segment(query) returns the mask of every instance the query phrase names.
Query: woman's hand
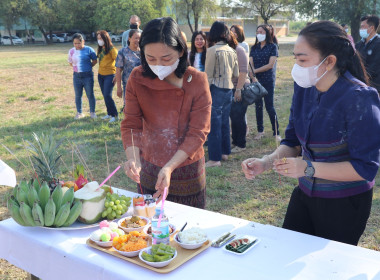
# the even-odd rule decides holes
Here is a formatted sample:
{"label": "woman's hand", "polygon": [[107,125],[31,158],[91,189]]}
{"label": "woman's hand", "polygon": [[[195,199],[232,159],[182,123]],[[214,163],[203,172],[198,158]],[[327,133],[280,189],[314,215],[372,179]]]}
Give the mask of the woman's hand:
{"label": "woman's hand", "polygon": [[305,170],[307,166],[307,165],[306,161],[300,158],[284,158],[280,159],[276,159],[273,164],[273,169],[278,173],[284,176],[288,177],[297,178],[305,176]]}
{"label": "woman's hand", "polygon": [[234,101],[236,102],[240,102],[242,100],[241,93],[241,89],[236,89],[235,93],[234,94]]}
{"label": "woman's hand", "polygon": [[264,159],[250,158],[245,160],[244,160],[241,165],[246,178],[251,180],[252,179],[256,178],[254,177],[264,172],[265,170],[265,161]]}
{"label": "woman's hand", "polygon": [[118,87],[117,87],[117,96],[120,98],[122,98],[122,88]]}
{"label": "woman's hand", "polygon": [[132,159],[125,162],[124,169],[127,176],[131,179],[137,183],[140,183],[140,179],[141,163],[139,162],[137,162],[133,159]]}
{"label": "woman's hand", "polygon": [[167,194],[165,195],[168,195],[169,191],[170,182],[172,171],[172,169],[168,167],[163,167],[158,174],[158,176],[155,188],[157,190],[153,197],[158,199],[156,203],[159,203],[163,198],[164,193],[164,189],[167,188]]}

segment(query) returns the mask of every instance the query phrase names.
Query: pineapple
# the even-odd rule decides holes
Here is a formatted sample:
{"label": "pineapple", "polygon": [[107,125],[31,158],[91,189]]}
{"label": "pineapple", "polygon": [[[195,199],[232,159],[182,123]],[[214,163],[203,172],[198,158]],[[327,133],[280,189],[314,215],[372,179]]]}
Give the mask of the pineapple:
{"label": "pineapple", "polygon": [[44,135],[43,133],[39,136],[35,133],[33,133],[34,141],[31,142],[27,141],[26,149],[31,153],[32,157],[32,163],[40,181],[40,182],[45,181],[47,182],[51,191],[60,184],[58,177],[60,174],[59,168],[61,155],[56,152],[62,142],[56,142],[52,134],[48,135]]}

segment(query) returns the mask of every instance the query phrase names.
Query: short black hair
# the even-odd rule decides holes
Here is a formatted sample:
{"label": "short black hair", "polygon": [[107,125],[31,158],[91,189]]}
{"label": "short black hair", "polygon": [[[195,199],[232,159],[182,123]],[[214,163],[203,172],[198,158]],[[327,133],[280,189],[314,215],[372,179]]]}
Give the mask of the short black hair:
{"label": "short black hair", "polygon": [[[132,36],[136,33],[141,33],[141,30],[137,29],[131,29],[128,34],[128,39],[131,38],[132,38]],[[127,39],[127,43],[128,47],[130,45],[130,41],[128,40]]]}
{"label": "short black hair", "polygon": [[[265,31],[266,35],[266,40],[265,38],[266,44],[268,44],[273,43],[273,39],[270,32],[269,27],[270,26],[266,24],[262,24],[258,26],[257,25],[256,32],[260,27]],[[254,46],[258,45],[260,43],[257,38],[257,37],[256,35],[256,40]]]}
{"label": "short black hair", "polygon": [[222,41],[226,43],[228,43],[230,39],[230,32],[228,28],[224,22],[220,21],[216,21],[212,24],[208,37],[208,46],[210,47],[216,44],[217,42]]}
{"label": "short black hair", "polygon": [[139,42],[141,57],[141,63],[143,70],[143,75],[152,78],[156,78],[157,76],[150,68],[145,58],[144,49],[146,45],[153,43],[162,43],[179,52],[179,53],[183,52],[183,56],[179,58],[179,63],[176,70],[174,72],[178,78],[182,78],[188,66],[187,63],[187,55],[188,57],[187,45],[182,36],[178,25],[175,20],[170,17],[163,17],[149,21],[145,27]]}
{"label": "short black hair", "polygon": [[375,15],[365,15],[367,16],[363,16],[360,20],[361,22],[363,21],[367,21],[367,24],[371,26],[374,26],[375,27],[375,31],[377,31],[379,24],[379,17]]}
{"label": "short black hair", "polygon": [[75,33],[72,38],[72,40],[77,39],[81,42],[84,41],[83,35],[79,33]]}

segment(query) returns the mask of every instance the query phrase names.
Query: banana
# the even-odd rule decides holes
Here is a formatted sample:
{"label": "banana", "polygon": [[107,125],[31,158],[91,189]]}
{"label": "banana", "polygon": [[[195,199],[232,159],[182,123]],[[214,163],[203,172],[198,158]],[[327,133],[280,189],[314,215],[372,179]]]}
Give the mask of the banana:
{"label": "banana", "polygon": [[23,188],[19,187],[18,188],[16,192],[16,197],[19,204],[21,204],[21,202],[26,202],[26,204],[28,200],[27,197],[27,192],[25,192]]}
{"label": "banana", "polygon": [[60,209],[62,202],[63,195],[62,188],[59,184],[53,191],[51,195],[51,196],[53,199],[56,207],[56,211],[58,211]]}
{"label": "banana", "polygon": [[19,185],[20,188],[23,189],[24,192],[27,193],[28,193],[29,189],[29,185],[27,181],[21,181]]}
{"label": "banana", "polygon": [[27,225],[23,219],[20,214],[20,209],[18,204],[17,201],[14,200],[10,198],[8,200],[8,209],[12,217],[15,221],[17,223],[20,225],[24,226],[28,226]]}
{"label": "banana", "polygon": [[12,195],[15,197],[17,196],[17,191],[19,187],[17,184],[13,189]]}
{"label": "banana", "polygon": [[50,196],[50,190],[46,182],[43,182],[43,183],[40,189],[39,193],[39,197],[40,205],[42,209],[46,209],[45,208]]}
{"label": "banana", "polygon": [[31,185],[29,189],[29,191],[27,195],[28,203],[30,207],[33,207],[35,202],[39,200],[39,198],[38,194],[33,185]]}
{"label": "banana", "polygon": [[32,210],[32,214],[34,222],[35,222],[36,226],[44,226],[44,215],[41,206],[37,203],[39,202],[35,201]]}
{"label": "banana", "polygon": [[56,215],[54,222],[54,226],[59,227],[60,227],[64,224],[70,213],[70,206],[71,206],[70,202],[66,202],[65,204],[61,206],[61,207]]}
{"label": "banana", "polygon": [[44,222],[45,226],[52,226],[54,222],[55,217],[56,207],[52,197],[50,197],[45,207],[44,214]]}
{"label": "banana", "polygon": [[63,226],[66,227],[70,226],[72,224],[76,221],[80,214],[82,210],[82,202],[78,200],[74,203],[74,204],[70,210],[70,213],[68,217],[64,223]]}
{"label": "banana", "polygon": [[35,179],[34,180],[32,184],[34,187],[37,193],[39,193],[40,189],[40,184],[37,178]]}
{"label": "banana", "polygon": [[29,226],[35,226],[35,223],[32,216],[32,210],[29,205],[25,202],[21,202],[20,205],[20,214],[25,223]]}
{"label": "banana", "polygon": [[69,188],[65,193],[63,196],[62,200],[62,204],[63,206],[66,202],[70,202],[70,206],[72,205],[74,198],[74,188]]}

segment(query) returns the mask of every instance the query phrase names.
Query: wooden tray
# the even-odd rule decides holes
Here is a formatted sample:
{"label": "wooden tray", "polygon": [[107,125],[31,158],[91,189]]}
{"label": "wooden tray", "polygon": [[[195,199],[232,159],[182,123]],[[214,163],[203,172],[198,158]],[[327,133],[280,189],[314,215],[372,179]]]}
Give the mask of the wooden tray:
{"label": "wooden tray", "polygon": [[174,270],[189,260],[202,252],[211,246],[211,241],[207,240],[200,248],[193,250],[188,250],[181,247],[173,240],[170,242],[170,246],[174,247],[177,251],[177,257],[167,266],[160,268],[156,268],[148,265],[141,261],[138,256],[130,258],[120,254],[111,247],[109,248],[104,248],[99,246],[89,238],[86,242],[87,245],[101,251],[130,262],[146,268],[159,273],[168,273]]}

